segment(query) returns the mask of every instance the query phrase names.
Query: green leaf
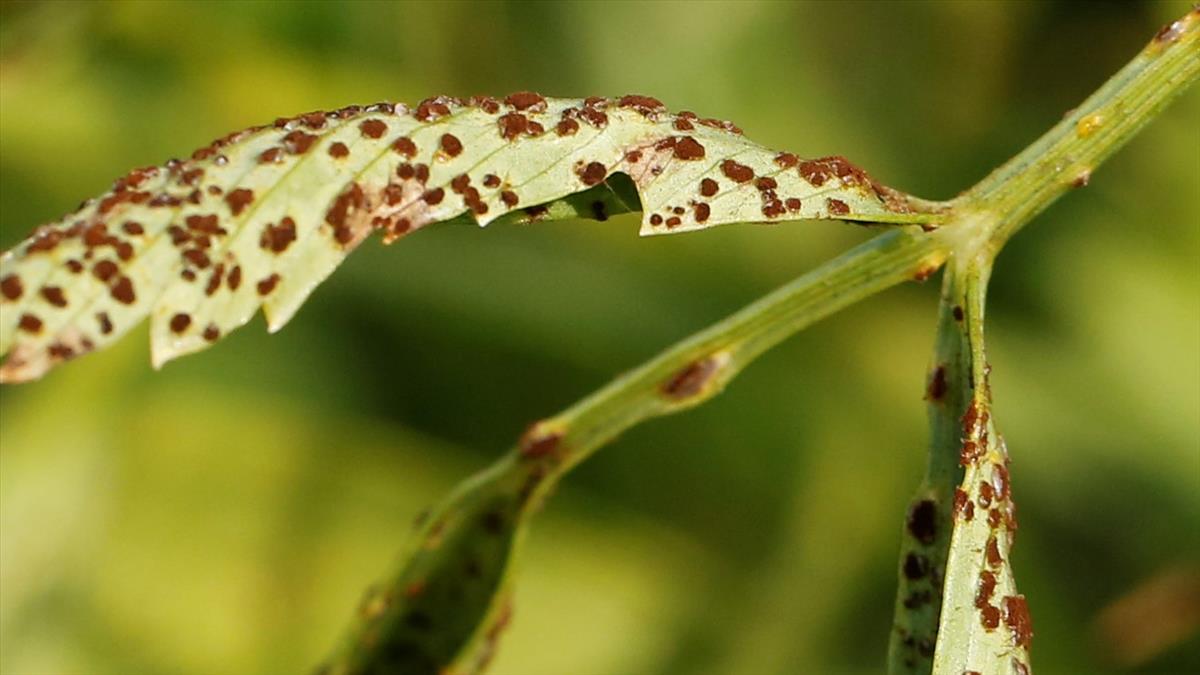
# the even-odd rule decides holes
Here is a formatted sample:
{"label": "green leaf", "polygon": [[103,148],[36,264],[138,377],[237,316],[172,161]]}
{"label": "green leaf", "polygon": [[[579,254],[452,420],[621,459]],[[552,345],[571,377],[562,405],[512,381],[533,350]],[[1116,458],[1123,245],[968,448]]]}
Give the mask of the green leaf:
{"label": "green leaf", "polygon": [[964,438],[960,460],[966,465],[965,476],[953,499],[954,526],[947,561],[937,645],[933,666],[934,675],[958,675],[969,672],[985,675],[1028,675],[1033,631],[1026,598],[1017,592],[1009,555],[1017,527],[1009,477],[1007,448],[995,429],[990,415],[985,382],[964,415]]}
{"label": "green leaf", "polygon": [[525,91],[504,99],[431,97],[413,108],[389,103],[305,115],[234,133],[196,151],[188,160],[133,171],[71,215],[46,225],[0,259],[0,355],[9,355],[0,370],[0,382],[35,379],[60,362],[108,345],[150,314],[154,366],[205,347],[245,323],[262,307],[271,332],[283,327],[313,290],[366,237],[380,229],[386,243],[431,223],[468,218],[481,224],[572,217],[606,218],[610,214],[642,209],[642,234],[685,232],[728,223],[827,218],[884,223],[928,223],[934,216],[917,212],[909,198],[878,184],[840,156],[807,161],[749,142],[734,125],[685,113],[669,114],[659,101],[647,97],[551,99]]}

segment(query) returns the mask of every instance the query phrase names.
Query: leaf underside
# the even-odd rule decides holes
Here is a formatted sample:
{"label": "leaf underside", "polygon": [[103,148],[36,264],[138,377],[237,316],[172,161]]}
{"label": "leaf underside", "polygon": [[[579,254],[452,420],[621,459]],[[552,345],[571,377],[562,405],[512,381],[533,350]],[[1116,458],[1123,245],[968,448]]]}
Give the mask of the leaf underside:
{"label": "leaf underside", "polygon": [[309,114],[234,133],[196,151],[190,159],[133,171],[75,212],[40,228],[0,259],[0,357],[0,383],[36,379],[58,363],[110,344],[150,314],[153,365],[202,349],[251,319],[261,305],[272,332],[282,327],[321,281],[366,237],[379,229],[386,243],[431,223],[469,219],[481,224],[576,217],[605,219],[611,213],[642,210],[641,234],[685,232],[730,223],[829,218],[880,223],[925,222],[929,214],[916,213],[904,195],[878,184],[839,156],[807,161],[751,143],[730,123],[667,112],[659,101],[646,97],[554,99],[523,91],[503,99],[436,97],[412,107],[390,103]]}

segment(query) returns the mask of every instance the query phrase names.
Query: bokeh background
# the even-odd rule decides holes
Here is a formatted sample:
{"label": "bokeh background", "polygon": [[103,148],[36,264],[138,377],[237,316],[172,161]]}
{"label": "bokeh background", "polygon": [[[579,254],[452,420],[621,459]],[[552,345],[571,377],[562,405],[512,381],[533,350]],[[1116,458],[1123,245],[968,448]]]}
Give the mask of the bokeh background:
{"label": "bokeh background", "polygon": [[[390,248],[369,241],[321,288],[283,333],[268,338],[259,320],[212,350],[151,372],[144,330],[37,383],[0,389],[0,670],[6,675],[304,673],[332,646],[366,585],[388,568],[417,512],[504,451],[528,422],[567,406],[610,378],[870,235],[837,222],[741,227],[639,241],[634,217],[522,227],[432,227]],[[370,102],[531,89],[563,97],[637,92],[742,125],[753,140],[808,156],[844,153],[887,183],[928,198],[949,198],[1035,138],[1116,70],[1189,3],[941,2],[823,3],[567,3],[7,2],[0,3],[0,247],[7,248],[135,166],[161,163],[234,129],[307,110]],[[924,463],[923,375],[931,349],[938,281],[892,290],[817,325],[761,358],[711,404],[631,431],[572,475],[536,522],[521,560],[515,620],[492,671],[498,675],[866,673],[883,669],[902,517]],[[1035,618],[1034,663],[1040,673],[1198,672],[1200,650],[1200,91],[1192,91],[1095,175],[1090,186],[1064,198],[1008,246],[992,280],[989,335],[997,418],[1010,446],[1021,525],[1014,566]]]}

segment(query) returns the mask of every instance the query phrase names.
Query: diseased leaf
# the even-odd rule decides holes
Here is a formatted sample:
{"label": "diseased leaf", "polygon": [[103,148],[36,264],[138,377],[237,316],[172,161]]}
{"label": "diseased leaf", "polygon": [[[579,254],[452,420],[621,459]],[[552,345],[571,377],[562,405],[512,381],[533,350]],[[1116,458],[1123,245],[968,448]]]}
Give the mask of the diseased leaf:
{"label": "diseased leaf", "polygon": [[553,217],[606,217],[611,213],[643,209],[642,234],[685,232],[727,223],[826,218],[887,223],[929,222],[930,214],[915,213],[907,197],[880,185],[839,156],[807,161],[751,143],[731,124],[684,113],[669,114],[659,101],[647,97],[552,99],[524,91],[504,99],[431,97],[414,108],[391,103],[308,114],[235,133],[196,151],[190,159],[132,171],[105,194],[58,221],[44,226],[0,259],[0,355],[9,354],[0,371],[0,381],[34,380],[59,362],[108,345],[149,314],[154,365],[201,349],[248,321],[261,305],[272,332],[284,326],[311,292],[366,236],[381,229],[386,243],[431,223],[469,217],[483,226],[495,220],[535,220]]}
{"label": "diseased leaf", "polygon": [[954,527],[947,560],[943,600],[933,672],[937,675],[973,672],[982,675],[1029,675],[1030,649],[1033,632],[1026,598],[1017,592],[1010,562],[1010,551],[1017,527],[1009,477],[1007,448],[992,424],[986,398],[979,396],[970,405],[964,418],[964,438],[961,455],[966,474],[953,499]]}

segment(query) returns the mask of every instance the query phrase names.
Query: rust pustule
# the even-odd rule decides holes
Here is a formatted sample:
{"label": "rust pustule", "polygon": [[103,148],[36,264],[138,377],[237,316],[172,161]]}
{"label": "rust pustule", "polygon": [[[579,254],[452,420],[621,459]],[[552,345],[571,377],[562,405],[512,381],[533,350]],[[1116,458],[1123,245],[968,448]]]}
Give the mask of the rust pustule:
{"label": "rust pustule", "polygon": [[239,188],[231,191],[225,196],[225,200],[229,207],[232,214],[236,216],[241,214],[245,207],[251,203],[254,198],[254,194],[252,190],[243,188]]}
{"label": "rust pustule", "polygon": [[956,488],[953,500],[953,509],[958,519],[967,522],[973,520],[974,510],[974,504],[967,493],[961,489]]}
{"label": "rust pustule", "polygon": [[660,390],[666,397],[677,400],[689,398],[698,394],[703,391],[712,378],[718,371],[722,361],[716,355],[710,355],[686,366],[661,385]]}
{"label": "rust pustule", "polygon": [[550,456],[558,457],[560,453],[560,447],[563,436],[562,432],[556,430],[548,431],[542,424],[535,424],[530,426],[522,436],[518,444],[521,456],[528,459],[538,459]]}
{"label": "rust pustule", "polygon": [[607,170],[604,164],[597,162],[591,162],[577,169],[577,174],[584,185],[591,186],[595,185],[603,181],[607,174]]}
{"label": "rust pustule", "polygon": [[849,214],[850,210],[849,206],[841,200],[833,198],[827,198],[826,203],[828,211],[833,215],[838,216]]}
{"label": "rust pustule", "polygon": [[22,282],[19,277],[14,274],[9,274],[0,281],[0,294],[6,299],[12,301],[18,300],[22,296],[24,291]]}
{"label": "rust pustule", "polygon": [[527,91],[522,91],[511,94],[505,98],[504,102],[508,105],[519,111],[529,110],[532,112],[540,112],[545,110],[546,106],[546,102],[543,96],[535,92]]}
{"label": "rust pustule", "polygon": [[977,589],[976,597],[974,603],[977,608],[982,609],[990,604],[991,598],[997,584],[997,578],[992,572],[985,570],[980,573]]}
{"label": "rust pustule", "polygon": [[1014,645],[1029,650],[1033,634],[1031,619],[1026,600],[1023,595],[1004,597],[1004,621],[1011,631]]}

